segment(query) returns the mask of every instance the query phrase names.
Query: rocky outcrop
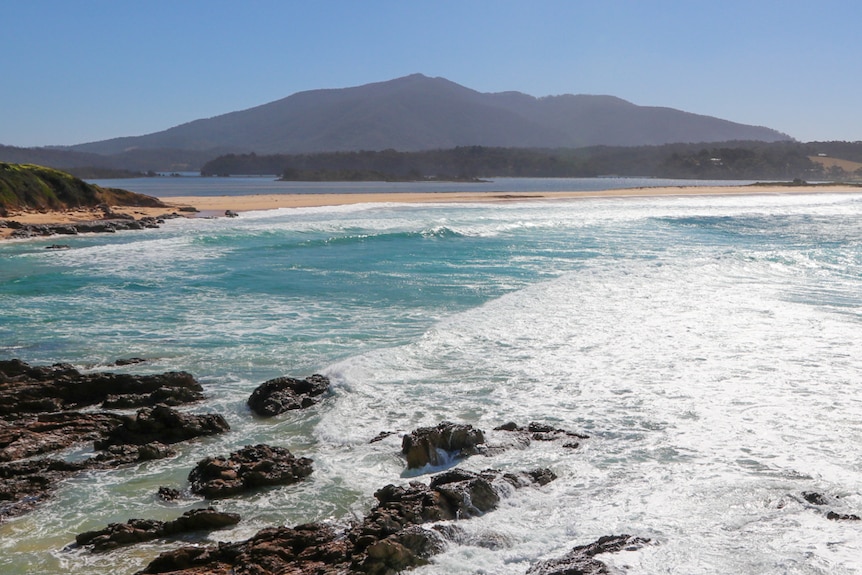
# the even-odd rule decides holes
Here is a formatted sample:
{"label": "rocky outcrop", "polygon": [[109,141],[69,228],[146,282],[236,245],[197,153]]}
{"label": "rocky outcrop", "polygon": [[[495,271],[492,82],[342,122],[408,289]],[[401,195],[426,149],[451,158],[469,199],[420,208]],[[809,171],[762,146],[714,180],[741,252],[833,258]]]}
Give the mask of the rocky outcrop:
{"label": "rocky outcrop", "polygon": [[606,575],[610,573],[606,565],[594,557],[597,555],[607,553],[614,553],[624,550],[635,550],[646,544],[651,540],[627,535],[604,536],[596,541],[586,545],[578,546],[561,558],[544,561],[533,566],[527,571],[527,575]]}
{"label": "rocky outcrop", "polygon": [[170,444],[203,436],[218,434],[230,430],[229,423],[219,414],[187,414],[162,405],[158,405],[152,408],[143,408],[134,416],[122,416],[122,423],[108,433],[106,437],[95,442],[96,449],[105,449],[112,445],[142,445],[154,442]]}
{"label": "rocky outcrop", "polygon": [[245,491],[262,487],[297,483],[312,473],[312,460],[304,457],[297,458],[284,448],[265,445],[246,446],[227,457],[208,457],[200,461],[190,473],[189,478],[192,492],[200,494],[208,498],[219,498],[232,496]]}
{"label": "rocky outcrop", "polygon": [[19,359],[0,361],[0,416],[4,417],[67,410],[102,404],[126,407],[140,407],[165,402],[175,405],[203,399],[202,387],[191,374],[184,372],[169,372],[152,375],[138,375],[121,373],[101,372],[83,374],[69,364],[33,367]]}
{"label": "rocky outcrop", "polygon": [[330,383],[329,378],[316,374],[301,380],[288,377],[280,377],[266,381],[254,390],[247,402],[248,406],[257,414],[266,417],[274,416],[289,410],[301,409],[309,407],[320,401],[324,393],[328,390]]}
{"label": "rocky outcrop", "polygon": [[416,469],[428,466],[434,467],[444,465],[451,461],[467,457],[480,451],[479,446],[486,441],[482,431],[470,425],[458,424],[444,421],[434,427],[427,427],[419,428],[404,436],[402,440],[402,454],[406,457],[408,469]]}
{"label": "rocky outcrop", "polygon": [[[811,505],[820,506],[825,506],[829,504],[831,499],[824,494],[818,492],[804,491],[801,495],[804,500]],[[833,510],[829,510],[826,514],[827,519],[835,521],[860,521],[862,518],[858,515],[850,513],[839,513]]]}
{"label": "rocky outcrop", "polygon": [[0,462],[8,462],[45,454],[69,447],[80,442],[93,441],[103,437],[123,423],[124,417],[118,414],[101,413],[60,412],[58,413],[47,413],[6,421],[0,420]]}
{"label": "rocky outcrop", "polygon": [[534,441],[549,441],[564,440],[563,447],[570,448],[578,448],[580,443],[576,440],[589,439],[589,435],[570,431],[563,429],[555,428],[549,425],[537,422],[531,422],[526,426],[520,426],[514,422],[510,422],[494,428],[495,431],[500,431],[513,432]]}
{"label": "rocky outcrop", "polygon": [[148,229],[158,228],[169,215],[156,217],[146,216],[139,219],[129,218],[114,214],[112,219],[106,219],[58,224],[22,224],[13,221],[7,222],[7,226],[15,229],[9,237],[14,238],[27,238],[44,237],[58,235],[77,235],[83,233],[114,233],[120,231]]}
{"label": "rocky outcrop", "polygon": [[96,553],[109,551],[121,547],[162,538],[169,538],[195,531],[211,531],[237,524],[240,520],[240,515],[233,513],[220,512],[210,507],[206,509],[197,509],[186,512],[178,518],[171,521],[164,521],[141,519],[131,519],[125,523],[113,523],[103,529],[82,533],[76,536],[76,545],[85,546]]}
{"label": "rocky outcrop", "polygon": [[[189,373],[171,372],[154,375],[139,375],[108,373],[81,373],[69,364],[35,367],[19,360],[0,360],[0,520],[28,511],[49,496],[60,480],[85,470],[107,469],[134,463],[173,456],[175,452],[167,444],[229,430],[227,422],[219,414],[195,415],[181,413],[164,404],[143,408],[135,416],[99,411],[70,411],[97,405],[119,407],[131,407],[158,402],[174,404],[202,399],[201,386]],[[88,441],[100,452],[87,459],[73,463],[50,459],[32,459]],[[133,358],[126,363],[137,363],[142,360]]]}
{"label": "rocky outcrop", "polygon": [[328,575],[351,573],[364,573],[374,575],[391,575],[428,562],[430,557],[445,547],[445,531],[425,526],[436,521],[466,519],[496,509],[502,495],[512,488],[535,484],[542,485],[554,479],[554,475],[548,470],[512,474],[491,470],[480,473],[454,469],[434,477],[428,485],[413,481],[407,486],[387,485],[374,494],[378,503],[361,523],[340,533],[328,525],[314,524],[264,529],[249,540],[206,547],[185,547],[161,554],[140,573],[171,573],[175,575],[197,575],[207,573],[234,573],[238,575],[281,573]]}

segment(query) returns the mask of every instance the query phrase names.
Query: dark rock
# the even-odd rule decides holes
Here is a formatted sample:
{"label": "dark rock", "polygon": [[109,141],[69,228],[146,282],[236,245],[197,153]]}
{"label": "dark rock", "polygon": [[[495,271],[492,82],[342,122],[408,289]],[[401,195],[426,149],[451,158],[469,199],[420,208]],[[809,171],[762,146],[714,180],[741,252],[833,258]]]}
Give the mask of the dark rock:
{"label": "dark rock", "polygon": [[228,497],[249,490],[261,487],[296,483],[312,473],[312,460],[307,458],[297,458],[284,448],[265,445],[246,446],[227,457],[208,457],[198,463],[189,475],[192,492],[211,498]]}
{"label": "dark rock", "polygon": [[185,574],[192,575],[235,573],[239,575],[266,575],[274,573],[286,574],[344,575],[349,572],[349,544],[344,538],[338,538],[335,531],[329,526],[320,524],[307,524],[292,528],[284,527],[268,528],[260,531],[250,539],[236,543],[223,543],[216,546],[202,547],[185,547],[160,554],[140,574],[171,573],[177,575]]}
{"label": "dark rock", "polygon": [[318,402],[329,387],[330,382],[327,377],[316,374],[302,380],[286,377],[280,377],[266,381],[254,390],[247,402],[250,408],[260,416],[273,416],[289,410],[306,408]]}
{"label": "dark rock", "polygon": [[635,550],[646,544],[651,540],[627,535],[619,535],[617,536],[605,536],[590,544],[576,547],[562,558],[543,561],[533,566],[527,571],[527,575],[604,575],[610,573],[605,564],[597,560],[595,556],[604,553],[613,553],[625,550]]}
{"label": "dark rock", "polygon": [[129,358],[119,359],[114,362],[114,366],[125,366],[137,364],[146,362],[147,360],[142,358],[136,357]]}
{"label": "dark rock", "polygon": [[120,465],[167,458],[175,456],[177,453],[174,449],[160,442],[154,442],[144,445],[110,445],[102,452],[96,455],[89,460],[90,467],[108,468],[115,467]]}
{"label": "dark rock", "polygon": [[61,412],[59,413],[46,413],[33,417],[20,418],[10,421],[0,421],[0,462],[18,460],[63,449],[84,441],[93,441],[110,433],[122,424],[125,419],[121,415],[106,413],[93,413]]}
{"label": "dark rock", "polygon": [[76,536],[77,545],[90,547],[93,552],[105,552],[121,547],[161,538],[167,538],[186,533],[197,531],[210,531],[237,524],[240,520],[240,516],[233,513],[219,512],[212,508],[190,510],[178,518],[167,522],[143,519],[131,519],[125,523],[116,523],[110,524],[104,529],[82,533]]}
{"label": "dark rock", "polygon": [[170,372],[152,375],[139,375],[105,372],[82,374],[69,364],[56,364],[52,366],[34,367],[19,360],[0,361],[0,416],[12,416],[33,413],[76,409],[101,403],[111,396],[131,395],[148,397],[156,392],[169,395],[172,389],[174,397],[201,398],[202,388],[192,375],[185,372]]}
{"label": "dark rock", "polygon": [[70,246],[67,244],[52,244],[50,245],[45,247],[45,249],[52,250],[61,250],[70,249]]}
{"label": "dark rock", "polygon": [[227,432],[230,428],[224,417],[218,414],[206,414],[198,415],[183,413],[163,405],[158,405],[152,408],[143,408],[133,417],[124,415],[122,424],[111,431],[104,439],[96,441],[95,449],[104,449],[111,445],[129,444],[134,445],[143,445],[154,442],[171,444],[197,437]]}
{"label": "dark rock", "polygon": [[0,464],[0,520],[25,513],[49,497],[52,492],[62,480],[85,469],[85,464],[52,459],[39,459]]}
{"label": "dark rock", "polygon": [[402,440],[402,454],[406,456],[408,469],[415,469],[427,466],[440,466],[446,463],[451,459],[463,458],[479,452],[478,445],[483,444],[485,440],[483,432],[469,424],[465,425],[448,422],[442,422],[434,427],[419,428],[404,436]]}
{"label": "dark rock", "polygon": [[345,575],[349,573],[363,573],[373,575],[391,575],[428,562],[428,558],[442,550],[445,544],[439,530],[421,527],[425,523],[471,517],[476,514],[480,506],[489,510],[497,505],[487,491],[503,493],[502,485],[511,483],[511,477],[517,477],[527,485],[530,477],[547,477],[549,472],[539,471],[517,474],[503,474],[497,471],[487,471],[479,474],[456,469],[432,478],[432,486],[413,481],[407,487],[388,485],[375,492],[378,503],[361,523],[338,533],[329,525],[315,524],[264,529],[247,541],[205,547],[185,547],[164,553],[151,562],[141,574],[170,573],[177,575],[229,574],[245,575],[286,574]]}
{"label": "dark rock", "polygon": [[158,498],[163,501],[170,502],[176,501],[181,495],[179,490],[172,488],[164,486],[159,486],[157,493]]}
{"label": "dark rock", "polygon": [[816,492],[809,492],[802,492],[803,497],[808,503],[819,506],[826,505],[828,502],[824,495],[820,493]]}
{"label": "dark rock", "polygon": [[862,520],[859,515],[851,514],[839,514],[833,511],[827,512],[827,519],[839,521],[840,520],[844,520],[857,521]]}
{"label": "dark rock", "polygon": [[225,216],[230,218],[234,218],[239,216],[240,215],[236,212],[232,210],[226,210],[225,212]]}
{"label": "dark rock", "polygon": [[[535,441],[553,441],[565,437],[581,439],[589,439],[589,435],[568,431],[564,429],[559,429],[549,425],[537,422],[531,422],[525,427],[520,426],[513,422],[509,422],[493,429],[497,431],[517,432],[527,434]],[[570,442],[563,447],[578,447],[578,442]]]}
{"label": "dark rock", "polygon": [[390,436],[395,434],[395,432],[385,431],[383,431],[369,441],[369,443],[375,443],[381,441],[386,438]]}

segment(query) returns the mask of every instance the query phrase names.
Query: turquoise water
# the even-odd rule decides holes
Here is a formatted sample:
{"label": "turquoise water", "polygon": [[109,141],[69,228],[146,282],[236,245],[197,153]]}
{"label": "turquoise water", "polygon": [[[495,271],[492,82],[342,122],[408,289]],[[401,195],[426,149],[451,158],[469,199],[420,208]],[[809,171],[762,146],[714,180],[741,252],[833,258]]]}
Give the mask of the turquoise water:
{"label": "turquoise water", "polygon": [[[654,539],[654,546],[605,558],[624,573],[859,573],[862,569],[859,523],[828,521],[822,511],[801,501],[800,491],[820,491],[834,497],[830,510],[862,515],[862,401],[857,388],[862,366],[862,219],[862,194],[582,200],[470,205],[364,205],[245,213],[238,219],[171,220],[159,229],[61,239],[71,250],[44,250],[57,239],[0,243],[0,356],[40,364],[66,361],[85,369],[101,369],[118,358],[140,356],[150,361],[123,369],[141,373],[186,369],[202,381],[209,399],[191,411],[224,413],[232,433],[184,445],[176,458],[67,481],[49,504],[0,526],[0,573],[133,573],[173,543],[157,542],[96,557],[64,550],[78,532],[134,517],[171,518],[201,502],[158,503],[153,495],[160,484],[183,488],[195,461],[254,442],[282,445],[315,460],[315,472],[302,484],[219,502],[220,507],[244,516],[239,527],[210,535],[211,540],[239,540],[268,525],[324,520],[340,523],[368,511],[376,488],[405,480],[399,434],[446,419],[475,424],[487,431],[507,421],[540,421],[592,435],[577,451],[546,443],[464,462],[469,469],[551,467],[561,478],[545,488],[518,492],[493,513],[461,524],[473,539],[454,545],[417,573],[524,573],[530,564],[607,534],[624,532]],[[331,377],[333,396],[312,410],[264,420],[253,417],[244,402],[258,383],[279,375],[306,376],[317,371]],[[380,443],[367,443],[382,430],[397,433]]]}

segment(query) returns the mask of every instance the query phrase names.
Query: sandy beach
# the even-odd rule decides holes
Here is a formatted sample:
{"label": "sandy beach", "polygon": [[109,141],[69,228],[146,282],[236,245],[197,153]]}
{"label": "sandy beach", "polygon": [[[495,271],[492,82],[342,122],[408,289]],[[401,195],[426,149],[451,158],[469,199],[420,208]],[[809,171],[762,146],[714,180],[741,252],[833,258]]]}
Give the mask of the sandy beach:
{"label": "sandy beach", "polygon": [[[163,215],[183,208],[194,207],[199,213],[185,212],[189,217],[221,215],[228,210],[240,213],[247,211],[373,203],[453,203],[498,202],[601,198],[740,195],[836,193],[862,193],[862,188],[847,185],[795,186],[711,186],[647,187],[586,192],[580,191],[527,192],[521,193],[475,192],[373,193],[349,194],[262,194],[235,196],[183,196],[160,198],[170,208],[112,207],[114,213],[131,215],[136,218]],[[77,209],[64,211],[11,212],[6,219],[24,224],[61,224],[104,219],[100,209]],[[0,227],[0,239],[6,238],[12,233],[12,229]]]}

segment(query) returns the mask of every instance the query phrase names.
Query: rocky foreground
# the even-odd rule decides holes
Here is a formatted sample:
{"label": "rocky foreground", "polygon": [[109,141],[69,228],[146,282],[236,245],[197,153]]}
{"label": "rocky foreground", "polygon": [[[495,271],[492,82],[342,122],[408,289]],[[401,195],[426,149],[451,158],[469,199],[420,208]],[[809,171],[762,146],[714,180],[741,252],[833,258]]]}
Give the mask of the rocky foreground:
{"label": "rocky foreground", "polygon": [[[203,388],[190,373],[179,372],[145,375],[105,372],[83,373],[70,365],[32,366],[19,360],[0,361],[0,522],[28,511],[48,498],[59,482],[77,473],[110,469],[174,455],[173,444],[202,436],[228,432],[229,426],[220,414],[187,414],[176,407],[204,399]],[[479,473],[455,467],[432,476],[429,481],[384,485],[374,495],[377,502],[365,517],[341,526],[319,523],[266,528],[244,541],[202,545],[182,545],[153,559],[140,574],[323,575],[349,574],[392,575],[429,562],[447,547],[466,538],[458,522],[492,512],[513,489],[540,489],[557,478],[549,468],[510,473],[490,468]],[[313,475],[313,460],[294,456],[287,448],[260,444],[244,447],[227,455],[201,459],[189,472],[187,486],[162,486],[157,495],[166,500],[190,496],[208,500],[238,496],[250,490],[272,489],[302,481]],[[489,444],[484,431],[466,424],[443,422],[403,434],[401,453],[407,470],[436,470],[473,456],[490,457],[508,448],[527,449],[532,441],[557,442],[562,449],[575,449],[589,436],[536,422],[521,425],[511,422],[495,428],[497,444]],[[206,507],[191,510],[170,521],[136,518],[77,535],[74,546],[95,553],[103,553],[155,539],[167,541],[183,539],[237,524],[241,516]],[[525,575],[597,575],[611,573],[599,555],[638,549],[653,542],[645,538],[624,534],[607,536],[573,548],[565,555],[532,564]],[[249,410],[268,418],[290,410],[311,408],[328,396],[329,380],[317,374],[304,380],[284,377],[265,382],[249,397]],[[789,497],[833,521],[859,521],[859,515],[827,509],[839,503],[836,497],[807,491]],[[80,462],[69,462],[49,455],[82,442],[92,442],[94,454]],[[109,410],[137,409],[133,416]],[[145,361],[135,358],[116,362],[120,365]],[[394,433],[382,432],[372,443]]]}

